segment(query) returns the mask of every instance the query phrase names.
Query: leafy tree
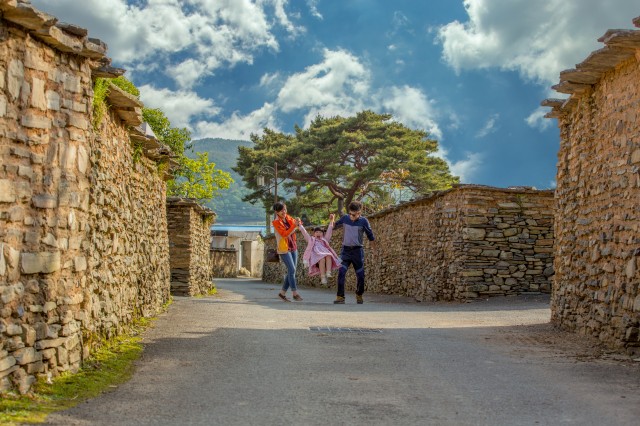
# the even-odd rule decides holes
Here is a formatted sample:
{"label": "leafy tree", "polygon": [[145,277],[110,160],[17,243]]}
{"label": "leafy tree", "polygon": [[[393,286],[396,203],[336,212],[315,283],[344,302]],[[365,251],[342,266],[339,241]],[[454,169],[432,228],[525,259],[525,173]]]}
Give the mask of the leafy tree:
{"label": "leafy tree", "polygon": [[221,170],[217,170],[214,163],[210,163],[208,159],[208,153],[197,153],[197,158],[193,159],[186,157],[182,157],[180,172],[180,179],[173,179],[168,182],[168,192],[174,194],[179,194],[180,196],[202,200],[208,200],[217,196],[220,190],[228,189],[232,180],[229,174]]}
{"label": "leafy tree", "polygon": [[263,166],[278,164],[285,188],[295,195],[296,203],[300,208],[314,211],[331,210],[336,203],[339,212],[353,200],[364,200],[380,206],[393,200],[393,192],[400,193],[400,200],[408,194],[426,194],[432,191],[447,188],[459,181],[458,177],[452,176],[445,161],[433,156],[437,149],[437,141],[429,138],[427,133],[421,130],[414,130],[392,120],[392,115],[363,111],[352,117],[316,117],[307,130],[296,126],[294,135],[284,134],[266,128],[262,136],[252,135],[253,147],[239,147],[239,157],[235,170],[243,176],[246,186],[255,190],[244,199],[255,202],[265,199],[264,188],[259,186],[256,179],[260,174]]}

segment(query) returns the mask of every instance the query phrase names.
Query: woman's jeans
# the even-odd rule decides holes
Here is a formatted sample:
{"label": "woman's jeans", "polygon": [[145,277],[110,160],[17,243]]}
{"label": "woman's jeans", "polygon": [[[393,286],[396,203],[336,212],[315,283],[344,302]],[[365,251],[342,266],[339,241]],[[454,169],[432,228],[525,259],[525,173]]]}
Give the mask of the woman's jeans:
{"label": "woman's jeans", "polygon": [[298,255],[298,251],[294,251],[284,254],[280,254],[280,258],[287,268],[287,272],[284,278],[284,283],[282,289],[285,293],[290,287],[292,291],[297,291],[296,280],[295,273],[296,275],[296,266]]}

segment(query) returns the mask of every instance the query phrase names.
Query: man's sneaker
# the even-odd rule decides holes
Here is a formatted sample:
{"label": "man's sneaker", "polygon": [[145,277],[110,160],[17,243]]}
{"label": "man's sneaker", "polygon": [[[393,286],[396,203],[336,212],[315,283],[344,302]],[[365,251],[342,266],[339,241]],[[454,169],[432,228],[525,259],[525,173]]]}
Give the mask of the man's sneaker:
{"label": "man's sneaker", "polygon": [[337,296],[333,303],[336,304],[345,304],[345,297],[339,296]]}
{"label": "man's sneaker", "polygon": [[356,298],[357,304],[363,304],[363,299],[362,295],[356,295]]}

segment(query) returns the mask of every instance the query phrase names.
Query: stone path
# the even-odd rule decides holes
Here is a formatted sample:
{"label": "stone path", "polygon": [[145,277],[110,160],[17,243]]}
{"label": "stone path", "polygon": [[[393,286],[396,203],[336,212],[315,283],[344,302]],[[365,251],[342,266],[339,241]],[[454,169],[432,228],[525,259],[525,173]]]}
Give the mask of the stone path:
{"label": "stone path", "polygon": [[365,305],[355,305],[354,295],[348,295],[346,305],[332,305],[333,290],[303,289],[304,302],[284,303],[277,299],[278,286],[265,284],[258,280],[216,280],[220,294],[204,298],[179,298],[146,335],[146,349],[132,380],[108,393],[68,411],[49,416],[49,424],[62,425],[388,425],[561,425],[635,425],[640,417],[640,362],[600,352],[582,338],[554,331],[549,325],[548,297],[498,298],[466,304],[428,304],[391,296],[365,295]]}

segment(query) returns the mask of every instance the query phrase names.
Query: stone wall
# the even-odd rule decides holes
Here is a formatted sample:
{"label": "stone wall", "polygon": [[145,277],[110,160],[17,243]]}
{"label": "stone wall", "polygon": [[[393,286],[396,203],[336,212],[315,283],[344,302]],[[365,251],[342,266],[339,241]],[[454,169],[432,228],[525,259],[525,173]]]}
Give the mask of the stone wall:
{"label": "stone wall", "polygon": [[[376,251],[366,248],[366,279],[367,291],[379,293],[405,295],[421,300],[465,300],[485,296],[527,293],[550,292],[553,273],[553,192],[532,190],[526,188],[504,189],[472,185],[459,185],[451,190],[386,210],[368,217],[378,241]],[[263,281],[278,283],[283,281],[284,267],[281,263],[265,263]],[[319,277],[308,278],[299,261],[298,277],[301,285],[319,286]],[[331,242],[338,253],[342,239],[341,230],[336,230]],[[355,291],[355,275],[351,269],[347,277],[347,290]],[[306,246],[304,239],[299,235],[300,254]],[[275,246],[272,237],[265,240],[266,248]],[[330,283],[335,286],[335,276]]]}
{"label": "stone wall", "polygon": [[[152,158],[161,162],[167,159],[161,147],[134,128],[141,123],[139,103],[114,89],[109,99],[112,109],[96,133],[92,126],[93,77],[114,77],[122,71],[110,67],[102,42],[87,37],[85,30],[66,24],[56,24],[56,19],[19,1],[1,3],[0,43],[0,391],[15,387],[26,393],[38,375],[56,375],[64,371],[76,371],[99,339],[118,333],[136,318],[157,313],[168,298],[169,278],[166,262],[168,251],[164,210],[165,185]],[[134,164],[131,142],[134,138],[139,141],[144,156]]]}
{"label": "stone wall", "polygon": [[237,249],[213,248],[210,251],[212,267],[212,276],[218,278],[236,278],[239,270],[238,263]]}
{"label": "stone wall", "polygon": [[554,108],[548,116],[558,118],[561,140],[557,176],[556,261],[556,278],[552,301],[552,321],[564,329],[597,337],[611,346],[627,348],[629,352],[640,352],[640,177],[640,30],[610,30],[600,40],[607,46],[593,53],[575,69],[562,72],[556,90],[572,95],[566,100],[551,99],[542,103]]}
{"label": "stone wall", "polygon": [[193,199],[170,197],[167,201],[167,208],[171,273],[171,290],[172,294],[189,296],[206,294],[212,287],[212,266],[210,252],[210,229],[215,213],[208,208],[200,205]]}

